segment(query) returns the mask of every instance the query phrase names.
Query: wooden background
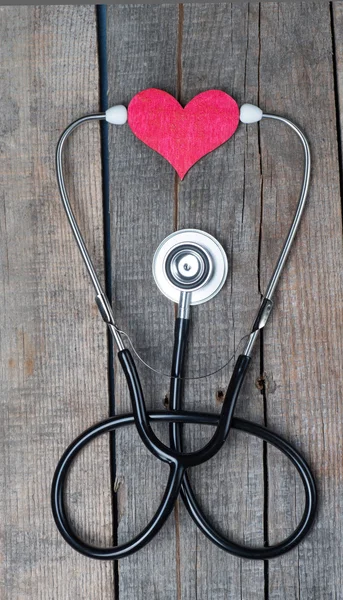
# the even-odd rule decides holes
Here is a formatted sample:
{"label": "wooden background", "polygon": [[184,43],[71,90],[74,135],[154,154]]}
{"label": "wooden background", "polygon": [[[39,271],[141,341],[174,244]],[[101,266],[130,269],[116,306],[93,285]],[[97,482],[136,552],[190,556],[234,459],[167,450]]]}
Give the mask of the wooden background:
{"label": "wooden background", "polygon": [[[303,452],[314,469],[319,489],[319,514],[314,528],[301,546],[279,559],[264,563],[243,561],[221,552],[199,533],[181,504],[152,543],[138,554],[116,563],[92,562],[71,550],[57,533],[50,510],[50,485],[56,463],[66,445],[87,426],[108,415],[113,376],[105,327],[97,312],[90,283],[63,213],[55,182],[54,153],[58,136],[71,120],[100,108],[98,41],[104,32],[95,6],[1,7],[0,12],[1,76],[1,153],[0,286],[2,303],[0,331],[1,399],[1,597],[5,600],[69,600],[86,599],[155,600],[342,600],[343,571],[343,510],[342,305],[343,291],[341,119],[343,112],[343,2],[120,5],[107,7],[108,104],[128,103],[133,94],[152,85],[167,90],[185,104],[196,94],[211,87],[225,90],[239,101],[257,103],[266,111],[290,117],[306,131],[311,143],[314,163],[310,197],[301,228],[276,297],[276,307],[256,354],[236,412],[280,432]],[[158,243],[175,228],[198,227],[216,236],[227,251],[231,271],[224,291],[210,303],[194,309],[188,368],[189,375],[214,370],[230,356],[249,327],[296,205],[302,174],[302,154],[298,142],[281,125],[265,122],[260,125],[241,126],[233,139],[193,167],[182,183],[164,160],[135,139],[127,127],[109,129],[109,182],[102,180],[99,126],[91,124],[78,132],[68,146],[68,183],[73,204],[96,264],[111,287],[117,321],[130,335],[144,358],[164,372],[169,366],[174,312],[172,304],[162,297],[152,281],[151,260]],[[290,533],[300,516],[304,498],[294,469],[275,452],[253,438],[233,433],[218,457],[193,471],[192,480],[204,508],[224,533],[250,544],[272,543]],[[166,468],[146,453],[133,429],[116,435],[116,455],[111,474],[108,439],[98,440],[74,465],[69,483],[68,502],[76,528],[91,542],[124,541],[142,528],[157,507],[166,479]],[[231,371],[228,367],[214,377],[186,382],[185,407],[217,411]],[[162,408],[168,391],[168,380],[139,367],[149,408]],[[130,403],[121,373],[114,364],[115,412],[129,412]],[[186,431],[188,448],[202,446],[210,432],[189,426]],[[103,186],[109,186],[110,209],[103,208]]]}

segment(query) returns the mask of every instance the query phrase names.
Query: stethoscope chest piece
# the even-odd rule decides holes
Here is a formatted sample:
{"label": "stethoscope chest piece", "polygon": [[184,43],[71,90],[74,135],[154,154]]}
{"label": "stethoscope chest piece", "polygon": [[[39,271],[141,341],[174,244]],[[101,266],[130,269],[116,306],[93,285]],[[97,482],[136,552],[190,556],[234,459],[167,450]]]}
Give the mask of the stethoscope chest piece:
{"label": "stethoscope chest piece", "polygon": [[179,303],[181,292],[187,292],[190,296],[190,305],[201,304],[211,299],[220,291],[224,284],[228,273],[228,261],[224,250],[218,241],[208,233],[195,229],[184,229],[171,234],[161,242],[155,253],[153,260],[153,275],[156,283],[161,292],[172,301]]}

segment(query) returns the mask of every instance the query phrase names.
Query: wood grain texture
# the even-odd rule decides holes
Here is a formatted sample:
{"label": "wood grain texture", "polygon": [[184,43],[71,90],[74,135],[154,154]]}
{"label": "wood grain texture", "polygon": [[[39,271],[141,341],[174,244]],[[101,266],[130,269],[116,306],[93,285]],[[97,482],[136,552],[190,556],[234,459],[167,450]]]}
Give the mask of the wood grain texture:
{"label": "wood grain texture", "polygon": [[[256,129],[248,131],[242,128],[232,142],[196,165],[181,184],[166,161],[142,144],[127,130],[111,130],[110,154],[112,158],[111,181],[112,254],[114,301],[117,322],[132,336],[136,346],[147,361],[167,373],[170,365],[173,325],[173,307],[156,289],[151,273],[151,261],[158,243],[175,228],[200,227],[219,237],[229,255],[231,273],[225,289],[216,300],[195,310],[189,361],[189,375],[214,370],[227,360],[252,321],[259,302],[257,263],[260,207],[258,138]],[[218,87],[232,93],[241,102],[247,92],[252,100],[257,96],[258,9],[223,4],[179,7],[127,6],[108,8],[110,103],[128,102],[134,93],[151,86],[161,87],[181,98],[182,104],[204,89]],[[145,550],[119,563],[119,589],[121,598],[222,598],[239,593],[243,598],[264,597],[263,564],[243,563],[216,549],[199,534],[183,509],[179,507],[164,529]],[[243,539],[248,543],[263,543],[263,464],[261,443],[232,434],[231,447],[223,451],[217,461],[196,470],[194,481],[204,506],[211,514],[215,523],[236,539]],[[120,431],[117,437],[117,465],[119,516],[119,540],[127,539],[147,522],[161,496],[166,478],[165,468],[147,454],[134,431]],[[227,385],[230,369],[226,368],[219,376],[189,383],[186,387],[186,406],[219,411],[215,394]],[[259,360],[257,355],[241,403],[240,414],[263,421],[262,396],[254,385],[259,373]],[[161,406],[168,391],[168,380],[140,370],[149,408]],[[116,376],[116,405],[120,413],[131,409],[124,379],[119,370]],[[195,428],[187,433],[192,447],[203,445],[208,433]],[[249,166],[244,173],[245,160]],[[242,496],[242,485],[247,492]]]}
{"label": "wood grain texture", "polygon": [[[149,363],[167,373],[170,368],[174,312],[172,304],[160,294],[153,280],[151,264],[153,255],[160,242],[173,230],[174,208],[174,174],[168,163],[136,139],[128,127],[110,129],[110,159],[111,163],[110,184],[112,245],[113,291],[115,316],[119,326],[129,333],[137,349]],[[127,104],[134,94],[145,88],[157,86],[175,95],[177,71],[176,65],[178,22],[178,6],[128,6],[108,7],[109,104],[122,103]],[[145,526],[156,510],[167,479],[168,468],[150,455],[141,442],[135,430],[131,428],[118,431],[117,437],[117,479],[119,484],[118,499],[118,542],[128,540]],[[175,599],[177,551],[172,520],[170,519],[153,542],[138,553],[119,562],[119,597],[123,599],[163,598],[167,600]],[[151,409],[161,409],[168,390],[168,378],[157,376],[138,364],[147,405]],[[125,380],[119,367],[116,374],[116,409],[119,414],[131,411],[131,405]],[[158,429],[160,435],[168,432],[163,426]]]}
{"label": "wood grain texture", "polygon": [[[236,413],[266,424],[300,448],[313,467],[319,486],[319,514],[313,531],[300,547],[284,557],[266,564],[237,560],[211,545],[196,529],[181,503],[153,543],[137,554],[119,562],[119,600],[227,600],[340,600],[342,596],[342,327],[343,257],[339,162],[343,108],[343,3],[285,3],[208,3],[121,5],[108,7],[109,104],[127,103],[136,92],[155,85],[177,96],[183,105],[204,89],[219,88],[232,94],[239,102],[259,103],[265,111],[276,112],[294,119],[309,135],[314,159],[310,198],[304,219],[276,298],[274,312],[255,355]],[[0,492],[1,536],[0,596],[6,600],[36,600],[114,598],[114,564],[90,561],[69,549],[57,532],[50,511],[50,484],[56,463],[65,446],[84,428],[108,414],[106,333],[94,302],[94,295],[65,218],[55,184],[54,155],[58,135],[71,120],[98,108],[98,66],[95,6],[1,7],[0,38],[3,59],[0,67],[2,112],[1,122],[0,291],[2,302],[0,326],[2,479]],[[170,368],[174,307],[155,287],[151,271],[152,256],[160,241],[174,229],[197,227],[215,235],[227,251],[231,271],[223,292],[208,304],[194,308],[187,374],[214,370],[232,354],[251,322],[292,217],[301,184],[302,152],[295,139],[279,124],[264,122],[259,126],[240,127],[233,140],[196,164],[181,183],[168,163],[136,139],[127,127],[110,129],[111,260],[114,305],[117,322],[128,333],[145,360],[165,373]],[[265,457],[260,442],[232,432],[228,444],[212,462],[194,470],[191,477],[202,505],[215,524],[234,539],[261,545],[267,516],[269,544],[281,539],[297,524],[303,504],[301,487],[292,467],[269,447]],[[160,502],[168,470],[146,452],[132,427],[116,435],[117,459],[118,539],[123,542],[143,528]],[[72,202],[97,268],[103,273],[103,222],[99,128],[91,124],[75,134],[68,147],[68,181]],[[74,465],[69,483],[68,501],[75,527],[90,541],[111,544],[112,526],[108,438],[91,446]],[[185,407],[219,412],[218,391],[225,390],[231,367],[207,379],[186,382]],[[149,408],[162,408],[169,390],[168,377],[156,376],[138,364]],[[116,364],[116,411],[122,413],[132,410],[125,383]],[[203,445],[210,431],[188,426],[185,432],[189,449]],[[263,370],[265,386],[262,395],[255,384]],[[155,429],[166,440],[166,426]]]}
{"label": "wood grain texture", "polygon": [[[266,397],[268,427],[283,434],[301,450],[312,465],[318,482],[319,498],[318,518],[312,532],[296,550],[269,565],[269,598],[328,600],[342,598],[342,529],[343,523],[342,500],[342,311],[343,282],[342,220],[339,182],[332,46],[329,3],[301,3],[289,5],[289,3],[261,4],[260,27],[260,103],[264,110],[288,116],[304,129],[311,143],[313,162],[310,196],[303,221],[275,300],[275,311],[265,333],[264,365],[267,381]],[[300,144],[281,125],[262,122],[261,127],[261,144],[263,191],[261,274],[264,284],[280,249],[280,243],[289,226],[301,185],[303,159]],[[281,461],[277,452],[268,451],[269,482],[269,542],[273,543],[288,534],[299,520],[303,506],[303,495],[293,468]],[[337,40],[343,34],[342,21],[337,20]],[[342,56],[339,46],[336,51]]]}
{"label": "wood grain texture", "polygon": [[[97,312],[90,284],[67,223],[58,194],[54,164],[55,147],[60,133],[69,122],[84,113],[98,109],[98,79],[96,17],[94,7],[60,7],[2,7],[0,24],[2,109],[1,114],[1,274],[0,281],[2,302],[1,319],[1,455],[2,461],[0,497],[1,509],[1,571],[0,596],[5,600],[47,600],[113,597],[113,565],[89,561],[69,548],[57,532],[50,508],[50,486],[55,466],[63,450],[79,432],[108,413],[106,332]],[[110,544],[112,527],[108,455],[108,440],[102,440],[77,462],[70,479],[68,501],[76,528],[91,540]],[[103,269],[102,204],[101,164],[92,158],[99,155],[99,130],[91,125],[79,132],[68,146],[68,181],[74,206],[97,266]],[[80,146],[86,151],[80,156]]]}
{"label": "wood grain texture", "polygon": [[[233,354],[252,322],[260,301],[258,267],[260,199],[259,178],[259,154],[257,128],[240,127],[232,139],[196,164],[182,182],[177,181],[177,228],[193,227],[208,231],[222,243],[229,259],[229,276],[222,292],[209,302],[192,310],[192,332],[189,345],[189,372],[213,372]],[[185,105],[193,96],[207,89],[221,89],[230,94],[241,104],[248,95],[250,101],[257,101],[258,6],[222,4],[184,4],[179,91],[181,104]],[[211,461],[193,470],[190,475],[203,507],[217,527],[231,538],[252,545],[263,545],[263,511],[264,501],[262,444],[257,440],[233,432],[223,450]],[[198,531],[181,503],[176,532],[180,539],[180,564],[181,598],[204,600],[212,598],[223,600],[229,597],[264,598],[264,571],[262,563],[244,562],[225,553],[212,544]],[[187,382],[185,389],[185,407],[218,412],[217,391],[226,389],[233,365],[206,379]],[[263,399],[255,384],[259,374],[260,359],[257,351],[237,407],[237,414],[263,423]],[[195,448],[203,446],[209,438],[209,430],[188,426],[185,430],[186,447]]]}

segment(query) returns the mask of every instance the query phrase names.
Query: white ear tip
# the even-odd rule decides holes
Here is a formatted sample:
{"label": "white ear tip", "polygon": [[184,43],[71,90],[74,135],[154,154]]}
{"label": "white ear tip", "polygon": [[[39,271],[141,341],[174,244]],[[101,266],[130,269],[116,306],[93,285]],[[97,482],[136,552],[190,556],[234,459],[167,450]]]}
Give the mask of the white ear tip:
{"label": "white ear tip", "polygon": [[117,105],[110,108],[106,111],[106,121],[112,124],[118,125],[122,125],[126,123],[127,121],[127,109],[125,106],[121,105]]}
{"label": "white ear tip", "polygon": [[250,104],[244,104],[241,106],[240,113],[240,121],[247,124],[254,123],[259,121],[262,119],[263,113],[261,109],[257,106]]}

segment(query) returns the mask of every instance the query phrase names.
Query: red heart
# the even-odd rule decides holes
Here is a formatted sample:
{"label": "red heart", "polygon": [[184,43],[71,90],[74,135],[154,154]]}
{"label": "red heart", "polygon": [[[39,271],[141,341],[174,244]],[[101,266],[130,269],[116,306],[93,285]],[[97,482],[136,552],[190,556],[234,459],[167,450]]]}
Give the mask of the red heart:
{"label": "red heart", "polygon": [[174,167],[182,180],[188,170],[201,158],[228,140],[235,132],[239,123],[239,108],[234,99],[223,91],[211,90],[198,94],[183,108],[173,96],[159,89],[150,88],[135,95],[130,102],[128,108],[128,122],[132,131],[140,140],[163,156]]}

